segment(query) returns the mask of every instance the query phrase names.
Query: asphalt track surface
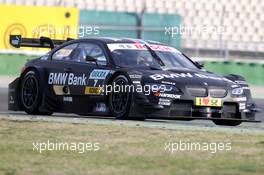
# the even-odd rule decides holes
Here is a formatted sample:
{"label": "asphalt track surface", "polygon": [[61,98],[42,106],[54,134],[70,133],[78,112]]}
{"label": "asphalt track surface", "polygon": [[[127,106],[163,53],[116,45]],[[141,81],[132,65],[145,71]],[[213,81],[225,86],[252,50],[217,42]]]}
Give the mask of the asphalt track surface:
{"label": "asphalt track surface", "polygon": [[[245,132],[255,132],[263,134],[264,133],[264,111],[257,114],[256,119],[263,122],[259,123],[246,122],[236,127],[220,126],[215,125],[212,121],[204,120],[183,121],[167,120],[148,120],[142,121],[120,120],[115,120],[114,118],[108,117],[84,116],[80,116],[72,114],[66,114],[56,113],[51,116],[36,116],[28,115],[23,112],[18,112],[8,111],[7,102],[7,88],[0,88],[0,119],[20,120],[33,121],[49,121],[56,122],[79,123],[97,124],[108,125],[122,125],[135,127],[158,128],[178,130],[214,130],[228,132],[240,132],[238,133]],[[264,109],[264,99],[255,99],[256,102],[259,108]]]}

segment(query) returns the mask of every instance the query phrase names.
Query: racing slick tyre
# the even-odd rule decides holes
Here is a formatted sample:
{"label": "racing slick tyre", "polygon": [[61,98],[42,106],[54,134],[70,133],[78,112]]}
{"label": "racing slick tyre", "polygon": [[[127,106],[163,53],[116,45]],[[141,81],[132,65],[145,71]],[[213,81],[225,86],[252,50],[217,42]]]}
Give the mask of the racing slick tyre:
{"label": "racing slick tyre", "polygon": [[42,94],[41,86],[39,81],[39,76],[37,72],[33,70],[29,70],[23,77],[21,83],[20,93],[21,97],[21,103],[23,108],[26,113],[31,114],[49,115],[53,114],[50,112],[43,112],[39,111],[39,106],[41,102]]}
{"label": "racing slick tyre", "polygon": [[[128,79],[126,76],[122,75],[119,75],[115,77],[112,82],[112,91],[109,95],[109,99],[108,97],[109,103],[109,109],[112,115],[113,116],[117,119],[128,119],[128,116],[130,108],[132,96],[131,92],[128,92],[124,89],[125,85],[129,85],[130,84]],[[123,86],[123,91],[122,89]]]}
{"label": "racing slick tyre", "polygon": [[237,126],[241,124],[243,122],[239,121],[235,121],[237,120],[232,121],[228,120],[213,120],[213,121],[216,125],[231,126]]}

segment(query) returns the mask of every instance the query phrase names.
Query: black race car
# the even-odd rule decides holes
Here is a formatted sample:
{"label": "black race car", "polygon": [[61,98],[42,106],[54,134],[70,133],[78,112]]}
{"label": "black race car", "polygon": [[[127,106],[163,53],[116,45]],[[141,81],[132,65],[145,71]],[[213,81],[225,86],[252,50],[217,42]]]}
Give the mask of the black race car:
{"label": "black race car", "polygon": [[170,119],[177,120],[208,119],[219,125],[238,125],[244,121],[255,121],[255,113],[257,109],[252,99],[249,87],[242,76],[234,75],[220,76],[205,70],[201,64],[193,61],[185,55],[174,48],[158,42],[127,38],[112,38],[108,37],[98,38],[55,40],[46,37],[34,38],[23,38],[19,35],[10,35],[10,44],[16,48],[25,47],[52,48],[48,53],[38,58],[28,61],[22,69],[20,76],[9,85],[9,110],[22,110],[30,114],[41,114],[50,115],[54,112],[73,113],[84,115],[96,115],[113,116],[119,119],[136,119],[143,120],[147,118]]}

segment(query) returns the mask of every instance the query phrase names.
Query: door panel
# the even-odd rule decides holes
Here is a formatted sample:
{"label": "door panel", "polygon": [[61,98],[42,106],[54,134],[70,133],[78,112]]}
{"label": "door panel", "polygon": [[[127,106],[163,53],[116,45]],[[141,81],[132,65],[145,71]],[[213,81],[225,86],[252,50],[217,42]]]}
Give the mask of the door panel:
{"label": "door panel", "polygon": [[[103,92],[100,90],[103,85],[105,80],[109,75],[111,71],[106,65],[107,61],[103,49],[99,46],[94,43],[86,43],[74,44],[70,45],[60,49],[53,54],[50,63],[47,67],[48,67],[48,83],[51,87],[62,105],[63,110],[68,112],[81,113],[87,113],[96,112],[97,106],[100,106],[100,110],[103,111],[102,103],[104,103]],[[87,56],[95,58],[98,62],[92,61],[86,61]]]}

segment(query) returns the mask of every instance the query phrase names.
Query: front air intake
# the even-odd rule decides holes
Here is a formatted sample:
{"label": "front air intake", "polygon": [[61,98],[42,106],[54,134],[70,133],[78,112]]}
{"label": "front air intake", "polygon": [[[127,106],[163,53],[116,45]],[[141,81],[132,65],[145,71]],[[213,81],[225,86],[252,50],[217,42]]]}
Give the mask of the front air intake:
{"label": "front air intake", "polygon": [[210,88],[209,91],[210,96],[214,98],[222,98],[226,96],[227,94],[227,90],[222,88]]}
{"label": "front air intake", "polygon": [[188,94],[195,97],[206,97],[208,96],[207,89],[202,87],[187,87],[186,89]]}

